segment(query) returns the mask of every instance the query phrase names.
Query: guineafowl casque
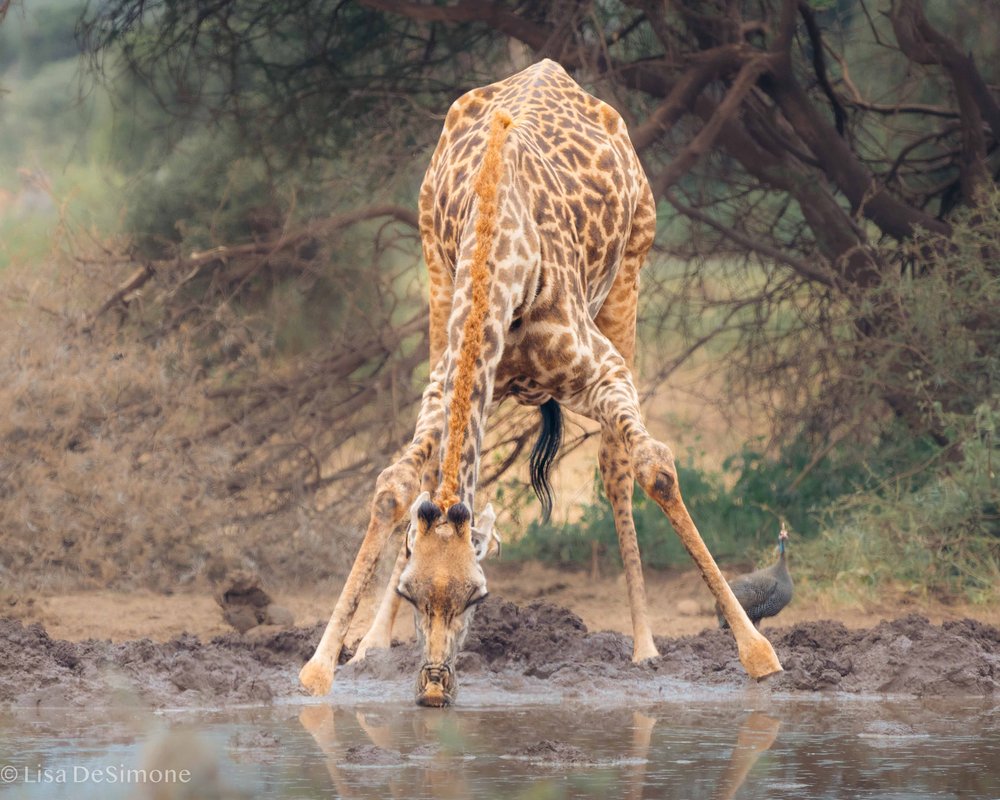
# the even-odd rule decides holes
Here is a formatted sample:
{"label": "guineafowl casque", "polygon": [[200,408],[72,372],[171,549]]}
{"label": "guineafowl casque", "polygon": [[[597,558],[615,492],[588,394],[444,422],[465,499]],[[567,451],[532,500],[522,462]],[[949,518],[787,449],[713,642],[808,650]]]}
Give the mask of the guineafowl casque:
{"label": "guineafowl casque", "polygon": [[[788,534],[783,524],[778,536],[779,560],[771,566],[735,578],[729,582],[732,590],[753,624],[757,627],[763,618],[776,616],[792,600],[793,590],[793,582],[788,569],[785,552]],[[716,611],[721,629],[728,625],[717,604]]]}

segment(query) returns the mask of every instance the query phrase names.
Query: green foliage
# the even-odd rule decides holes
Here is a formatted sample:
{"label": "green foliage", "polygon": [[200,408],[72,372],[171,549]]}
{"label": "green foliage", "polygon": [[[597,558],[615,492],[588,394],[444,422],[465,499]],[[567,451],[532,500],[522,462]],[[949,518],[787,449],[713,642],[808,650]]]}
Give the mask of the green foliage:
{"label": "green foliage", "polygon": [[[809,453],[800,443],[795,443],[776,460],[749,448],[726,461],[723,473],[699,470],[691,459],[678,465],[678,476],[684,500],[709,549],[718,559],[743,560],[752,552],[769,548],[783,519],[797,537],[809,538],[819,535],[821,514],[833,500],[864,485],[871,478],[869,469],[834,458],[821,461],[792,490],[788,489],[809,459]],[[532,522],[523,536],[509,548],[516,558],[534,558],[566,563],[589,563],[592,544],[595,540],[604,552],[620,563],[613,515],[596,476],[598,501],[584,508],[578,521],[561,525]],[[689,557],[672,530],[663,512],[637,487],[633,496],[633,515],[644,564],[653,567],[680,567],[690,565]]]}
{"label": "green foliage", "polygon": [[235,243],[253,239],[260,229],[280,227],[284,212],[262,163],[239,157],[238,148],[231,138],[221,135],[202,134],[188,138],[161,160],[158,169],[140,177],[130,191],[129,210],[124,224],[143,253],[152,257],[166,258],[182,243],[184,251],[199,250],[225,243]]}
{"label": "green foliage", "polygon": [[887,582],[900,583],[914,594],[964,595],[972,601],[995,600],[1000,581],[1000,492],[995,471],[1000,461],[1000,442],[997,438],[998,410],[985,404],[964,418],[952,416],[952,433],[961,445],[959,462],[937,461],[916,483],[912,476],[900,476],[894,481],[852,498],[817,540],[808,544],[798,561],[819,581],[838,585],[847,590],[858,588],[874,591]]}
{"label": "green foliage", "polygon": [[58,0],[43,0],[24,4],[24,8],[15,8],[9,12],[0,31],[0,71],[16,66],[21,78],[29,78],[50,63],[76,58],[81,53],[73,35],[78,19],[86,6],[85,2]]}
{"label": "green foliage", "polygon": [[957,214],[949,241],[920,232],[912,241],[894,248],[895,261],[906,266],[898,279],[888,280],[869,295],[870,317],[892,323],[880,325],[866,342],[861,379],[884,394],[913,396],[931,429],[956,424],[951,414],[970,415],[983,403],[996,404],[1000,385],[1000,277],[997,243],[1000,239],[1000,191],[983,194],[978,209]]}
{"label": "green foliage", "polygon": [[[996,473],[1000,458],[997,426],[1000,415],[1000,273],[996,243],[1000,240],[1000,192],[983,194],[977,209],[957,215],[950,240],[922,234],[906,245],[894,245],[894,256],[907,266],[898,280],[885,283],[868,297],[872,316],[893,321],[865,343],[868,351],[855,378],[861,387],[875,385],[879,391],[914,397],[926,429],[936,432],[938,445],[925,445],[875,486],[850,498],[830,519],[821,539],[813,544],[808,564],[825,580],[871,588],[891,579],[904,582],[916,591],[963,592],[977,600],[995,596],[1000,576],[1000,493]],[[882,449],[894,440],[883,436]]]}

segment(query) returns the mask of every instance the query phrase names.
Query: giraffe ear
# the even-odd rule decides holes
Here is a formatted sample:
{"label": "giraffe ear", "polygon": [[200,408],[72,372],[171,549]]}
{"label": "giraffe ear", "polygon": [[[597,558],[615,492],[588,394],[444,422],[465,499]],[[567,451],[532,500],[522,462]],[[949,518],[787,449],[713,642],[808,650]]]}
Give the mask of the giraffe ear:
{"label": "giraffe ear", "polygon": [[501,548],[501,541],[495,529],[496,515],[491,503],[479,513],[476,526],[471,528],[471,541],[477,560],[481,560],[494,551],[499,556]]}
{"label": "giraffe ear", "polygon": [[[406,533],[405,545],[407,558],[412,552],[418,532],[425,532],[440,513],[431,501],[429,492],[423,491],[416,499],[411,506],[410,513],[410,523]],[[435,516],[430,513],[431,508],[438,512]]]}

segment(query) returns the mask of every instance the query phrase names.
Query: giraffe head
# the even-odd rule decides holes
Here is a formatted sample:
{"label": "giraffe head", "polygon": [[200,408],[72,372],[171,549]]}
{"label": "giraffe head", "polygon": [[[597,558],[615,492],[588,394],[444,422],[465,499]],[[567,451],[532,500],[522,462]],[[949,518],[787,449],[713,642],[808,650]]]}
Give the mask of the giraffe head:
{"label": "giraffe head", "polygon": [[426,706],[445,706],[454,701],[457,690],[454,662],[467,634],[475,608],[487,595],[486,579],[479,562],[493,549],[493,542],[499,551],[499,540],[494,527],[496,516],[490,504],[481,512],[476,527],[472,526],[469,508],[461,501],[451,506],[445,516],[430,499],[430,494],[424,491],[411,506],[411,521],[407,536],[408,563],[400,577],[396,592],[414,607],[416,632],[422,651],[423,663],[417,678],[417,703]]}

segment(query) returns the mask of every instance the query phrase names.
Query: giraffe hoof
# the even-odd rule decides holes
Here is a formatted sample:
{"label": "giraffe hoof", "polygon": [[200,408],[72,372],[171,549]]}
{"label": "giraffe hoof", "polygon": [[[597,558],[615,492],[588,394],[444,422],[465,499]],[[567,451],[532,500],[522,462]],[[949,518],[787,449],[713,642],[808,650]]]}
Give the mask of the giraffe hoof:
{"label": "giraffe hoof", "polygon": [[738,643],[739,658],[749,676],[755,680],[762,681],[783,671],[782,667],[769,641],[761,634],[754,629],[750,641]]}
{"label": "giraffe hoof", "polygon": [[388,641],[367,641],[363,638],[358,644],[354,653],[347,663],[352,664],[359,663],[365,659],[369,651],[379,649],[388,649],[392,644]]}
{"label": "giraffe hoof", "polygon": [[636,644],[633,651],[632,662],[639,663],[660,657],[660,655],[654,644],[650,642],[646,644]]}
{"label": "giraffe hoof", "polygon": [[312,696],[325,696],[331,688],[334,676],[333,669],[311,660],[304,665],[299,674],[300,682]]}

